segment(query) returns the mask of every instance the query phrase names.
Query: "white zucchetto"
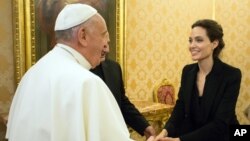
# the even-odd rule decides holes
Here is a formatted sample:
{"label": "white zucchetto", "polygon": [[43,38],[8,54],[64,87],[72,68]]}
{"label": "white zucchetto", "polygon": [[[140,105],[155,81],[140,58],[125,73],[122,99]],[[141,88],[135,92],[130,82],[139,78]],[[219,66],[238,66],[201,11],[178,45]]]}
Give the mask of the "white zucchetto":
{"label": "white zucchetto", "polygon": [[61,30],[65,30],[71,28],[80,24],[86,21],[96,14],[97,12],[97,10],[90,6],[89,5],[77,3],[78,4],[69,4],[64,7],[58,15],[55,23],[55,27],[54,30],[56,31]]}

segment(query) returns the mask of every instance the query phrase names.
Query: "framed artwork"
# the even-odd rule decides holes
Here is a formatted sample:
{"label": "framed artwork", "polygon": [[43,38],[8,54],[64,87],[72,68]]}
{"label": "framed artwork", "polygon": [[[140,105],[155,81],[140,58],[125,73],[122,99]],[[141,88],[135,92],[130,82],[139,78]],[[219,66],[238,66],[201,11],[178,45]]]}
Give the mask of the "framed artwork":
{"label": "framed artwork", "polygon": [[108,29],[110,36],[110,51],[109,58],[113,59],[120,63],[123,68],[123,64],[124,60],[123,56],[124,39],[124,33],[125,25],[124,23],[125,0],[21,0],[13,0],[13,24],[14,36],[15,76],[17,84],[18,84],[21,78],[28,69],[38,60],[51,49],[55,43],[53,30],[54,26],[54,22],[58,13],[65,4],[70,3],[77,2],[86,3],[96,8],[106,21]]}

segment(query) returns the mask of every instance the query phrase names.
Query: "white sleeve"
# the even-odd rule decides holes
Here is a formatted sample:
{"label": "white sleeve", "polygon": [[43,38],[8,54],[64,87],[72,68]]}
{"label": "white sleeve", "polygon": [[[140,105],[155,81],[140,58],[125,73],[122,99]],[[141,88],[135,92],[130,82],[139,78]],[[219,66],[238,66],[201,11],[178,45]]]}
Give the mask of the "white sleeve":
{"label": "white sleeve", "polygon": [[[96,77],[88,78],[88,77],[80,84],[72,84],[75,91],[73,95],[72,93],[73,90],[69,87],[68,87],[63,94],[67,94],[68,90],[71,94],[68,96],[59,96],[64,98],[56,101],[61,103],[55,105],[63,105],[58,109],[54,109],[53,113],[55,117],[53,123],[56,130],[51,132],[56,134],[53,135],[59,137],[54,141],[62,141],[66,138],[76,141],[131,141],[127,127],[123,118],[120,110],[112,94],[104,82],[100,79]],[[61,112],[57,115],[56,112]],[[63,133],[67,132],[67,134]]]}

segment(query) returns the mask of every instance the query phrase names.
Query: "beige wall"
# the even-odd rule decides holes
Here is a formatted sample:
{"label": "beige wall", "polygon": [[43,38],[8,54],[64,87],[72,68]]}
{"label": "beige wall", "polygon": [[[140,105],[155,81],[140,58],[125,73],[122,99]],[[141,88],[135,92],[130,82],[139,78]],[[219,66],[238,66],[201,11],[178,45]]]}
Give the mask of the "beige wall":
{"label": "beige wall", "polygon": [[132,99],[148,100],[151,101],[153,100],[152,94],[154,86],[164,78],[169,79],[174,85],[178,93],[182,68],[185,64],[192,63],[190,55],[188,51],[188,39],[191,24],[195,21],[202,18],[215,18],[224,27],[225,41],[226,45],[222,55],[222,60],[241,69],[243,74],[241,88],[236,110],[240,123],[245,124],[250,124],[243,114],[243,110],[250,104],[250,96],[249,92],[250,88],[250,56],[248,55],[250,52],[250,15],[249,11],[250,7],[250,0],[244,0],[239,1],[235,0],[202,0],[146,0],[127,0],[126,25],[125,57],[126,59],[125,67],[126,69],[125,74],[127,95]]}
{"label": "beige wall", "polygon": [[[14,73],[13,52],[13,48],[12,19],[12,1],[10,0],[1,0],[0,3],[1,6],[0,11],[0,18],[1,16],[0,25],[0,75],[0,114],[9,110],[9,107],[12,95],[13,95],[14,91],[15,84],[14,79]],[[4,131],[5,129],[4,125],[0,122],[0,140],[2,141],[5,133]]]}
{"label": "beige wall", "polygon": [[250,55],[249,57],[250,51],[250,15],[249,11],[250,7],[250,0],[243,0],[239,1],[235,0],[230,1],[226,0],[217,0],[216,9],[215,8],[216,14],[216,19],[223,25],[225,32],[225,41],[226,45],[222,59],[231,64],[240,68],[242,72],[242,80],[240,93],[237,104],[236,110],[238,117],[239,121],[243,124],[250,124],[250,121],[246,119],[243,113],[245,109],[250,103]]}

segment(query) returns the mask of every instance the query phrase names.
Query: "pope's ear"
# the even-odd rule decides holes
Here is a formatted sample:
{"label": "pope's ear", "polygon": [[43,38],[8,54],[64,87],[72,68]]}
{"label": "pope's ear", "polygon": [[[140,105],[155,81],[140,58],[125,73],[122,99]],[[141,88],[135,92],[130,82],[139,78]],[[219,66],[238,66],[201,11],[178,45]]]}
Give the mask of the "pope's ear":
{"label": "pope's ear", "polygon": [[79,42],[85,46],[86,46],[87,42],[87,38],[86,29],[82,27],[78,30],[77,39],[78,37]]}

